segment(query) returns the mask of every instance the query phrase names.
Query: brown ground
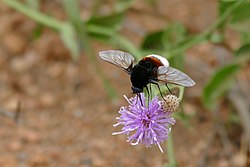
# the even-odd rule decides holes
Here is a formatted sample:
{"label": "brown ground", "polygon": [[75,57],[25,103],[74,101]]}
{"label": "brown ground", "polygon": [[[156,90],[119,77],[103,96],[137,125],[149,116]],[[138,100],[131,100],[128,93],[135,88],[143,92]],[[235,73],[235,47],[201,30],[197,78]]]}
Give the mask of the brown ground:
{"label": "brown ground", "polygon": [[[165,148],[165,154],[161,154],[156,145],[147,150],[144,146],[132,146],[127,143],[125,136],[111,136],[112,132],[117,131],[112,125],[116,122],[115,118],[120,107],[126,103],[121,95],[130,93],[130,83],[127,75],[109,64],[98,62],[102,67],[118,93],[119,97],[117,101],[110,102],[100,79],[84,54],[80,58],[77,62],[73,62],[56,33],[48,29],[44,29],[40,38],[33,40],[33,33],[36,28],[36,23],[7,7],[1,2],[0,7],[0,108],[5,111],[15,113],[18,101],[21,101],[21,113],[18,124],[6,117],[0,117],[0,167],[23,167],[27,166],[38,167],[58,166],[63,167],[104,167],[108,166],[119,167],[131,166],[136,167],[162,167],[168,160]],[[226,156],[219,139],[206,149],[214,131],[211,114],[202,107],[200,101],[201,89],[207,80],[212,68],[216,63],[216,54],[225,50],[210,44],[202,44],[187,52],[186,71],[197,83],[196,87],[188,89],[185,93],[185,100],[182,104],[187,115],[195,114],[191,119],[189,129],[179,120],[173,128],[175,153],[179,166],[192,167],[198,165],[206,155],[208,159],[207,166],[239,166],[241,157],[239,153],[239,142],[240,130],[236,134],[233,128],[233,147],[230,153],[230,161]],[[187,26],[191,32],[201,32],[216,19],[217,1],[213,0],[159,0],[158,14],[171,21],[178,20]],[[141,39],[134,30],[139,28],[143,32],[159,29],[165,25],[165,20],[161,17],[157,17],[149,6],[145,6],[140,2],[134,6],[135,11],[128,11],[126,21],[134,24],[134,29],[125,25],[124,32],[137,45]],[[43,10],[58,18],[65,18],[58,1],[44,1]],[[95,53],[106,47],[95,44]],[[83,8],[88,11],[90,7],[88,2],[83,2]],[[228,113],[226,107],[221,113]],[[232,45],[238,45],[233,40]]]}

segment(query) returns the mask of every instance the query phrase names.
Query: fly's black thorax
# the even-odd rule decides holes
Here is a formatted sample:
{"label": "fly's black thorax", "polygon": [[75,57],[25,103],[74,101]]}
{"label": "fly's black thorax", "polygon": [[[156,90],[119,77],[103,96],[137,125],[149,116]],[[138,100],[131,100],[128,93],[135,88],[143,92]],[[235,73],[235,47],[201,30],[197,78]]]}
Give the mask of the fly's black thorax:
{"label": "fly's black thorax", "polygon": [[149,85],[149,79],[156,77],[157,68],[152,62],[148,61],[141,61],[136,65],[134,66],[131,74],[130,79],[132,83],[132,89],[134,93],[139,93],[143,91],[143,88],[147,86],[148,83]]}

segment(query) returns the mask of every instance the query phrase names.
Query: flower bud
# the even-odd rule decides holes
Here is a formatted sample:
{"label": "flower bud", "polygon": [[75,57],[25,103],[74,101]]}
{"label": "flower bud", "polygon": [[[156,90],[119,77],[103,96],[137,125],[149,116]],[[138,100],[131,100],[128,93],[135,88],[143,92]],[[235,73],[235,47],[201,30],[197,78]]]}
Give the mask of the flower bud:
{"label": "flower bud", "polygon": [[178,97],[174,96],[176,95],[169,94],[165,96],[163,101],[161,101],[161,106],[165,112],[171,112],[171,113],[176,111],[178,109],[179,105],[179,101]]}

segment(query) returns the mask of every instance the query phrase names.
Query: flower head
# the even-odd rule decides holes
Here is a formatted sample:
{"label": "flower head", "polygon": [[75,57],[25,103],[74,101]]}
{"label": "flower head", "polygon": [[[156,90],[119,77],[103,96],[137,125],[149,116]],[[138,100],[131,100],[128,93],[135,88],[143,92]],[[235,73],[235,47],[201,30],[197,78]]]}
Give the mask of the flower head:
{"label": "flower head", "polygon": [[146,145],[146,147],[150,147],[153,144],[157,145],[162,153],[163,151],[160,145],[163,142],[168,139],[168,134],[171,130],[170,126],[175,123],[175,119],[171,117],[171,112],[165,112],[157,96],[150,101],[147,107],[145,104],[145,98],[144,93],[140,94],[142,100],[142,104],[137,96],[133,97],[129,99],[125,96],[123,97],[128,101],[129,105],[128,107],[121,107],[119,111],[121,117],[117,117],[118,123],[114,125],[115,127],[119,125],[123,125],[122,131],[118,132],[114,132],[113,135],[124,134],[128,136],[128,142],[132,145],[136,145],[140,143]]}
{"label": "flower head", "polygon": [[170,113],[177,111],[177,110],[179,106],[179,101],[178,97],[174,96],[176,95],[169,94],[165,96],[163,101],[161,101],[161,105],[164,111],[168,112],[172,112]]}

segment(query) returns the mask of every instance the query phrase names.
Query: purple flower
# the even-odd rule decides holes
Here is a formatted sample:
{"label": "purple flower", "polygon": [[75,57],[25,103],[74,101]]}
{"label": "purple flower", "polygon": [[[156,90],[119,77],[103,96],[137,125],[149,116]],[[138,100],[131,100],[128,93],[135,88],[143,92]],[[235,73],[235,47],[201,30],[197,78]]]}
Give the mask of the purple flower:
{"label": "purple flower", "polygon": [[137,96],[128,99],[125,95],[124,98],[128,101],[129,105],[128,107],[121,107],[119,111],[121,117],[117,117],[118,123],[113,126],[115,127],[119,125],[123,125],[123,129],[119,132],[115,132],[111,135],[124,134],[128,136],[128,142],[132,145],[136,145],[140,143],[146,145],[146,147],[150,147],[153,144],[157,144],[161,152],[164,152],[160,145],[163,142],[168,139],[168,134],[171,130],[170,126],[175,123],[175,119],[171,117],[171,112],[166,112],[161,105],[161,101],[159,101],[157,96],[150,101],[147,107],[145,103],[146,99],[143,93],[141,94],[142,104]]}

